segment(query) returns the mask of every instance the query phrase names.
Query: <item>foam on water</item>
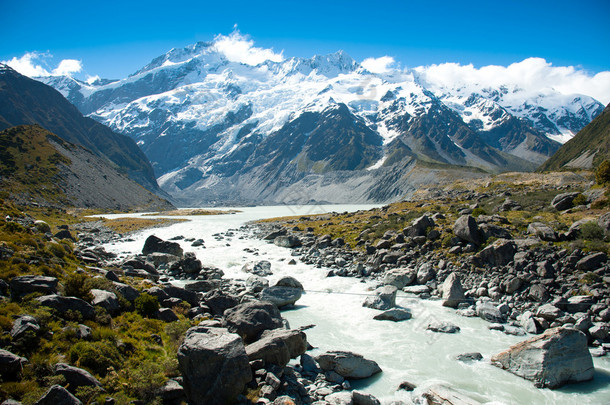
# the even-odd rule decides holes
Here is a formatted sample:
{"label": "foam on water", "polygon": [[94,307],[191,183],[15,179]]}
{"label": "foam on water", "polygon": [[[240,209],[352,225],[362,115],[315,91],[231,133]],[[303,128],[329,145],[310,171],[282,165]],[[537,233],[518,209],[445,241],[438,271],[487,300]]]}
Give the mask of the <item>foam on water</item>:
{"label": "foam on water", "polygon": [[[216,240],[212,235],[239,227],[247,221],[287,215],[307,215],[329,211],[343,212],[370,208],[370,206],[332,206],[270,207],[240,208],[241,213],[228,215],[184,217],[192,220],[167,227],[143,231],[133,235],[133,241],[106,245],[108,251],[128,255],[141,252],[144,241],[152,233],[165,240],[178,235],[205,239],[205,248],[192,248],[188,242],[179,241],[185,251],[193,251],[204,264],[222,268],[226,277],[245,279],[249,275],[241,271],[243,264],[250,261],[267,260],[272,263],[273,276],[268,277],[272,283],[283,275],[291,275],[301,281],[307,291],[293,309],[282,312],[292,327],[316,324],[314,328],[307,330],[308,341],[316,348],[312,354],[328,350],[350,350],[376,361],[384,372],[368,380],[351,382],[353,387],[373,394],[386,403],[399,399],[409,401],[409,395],[405,391],[396,392],[397,385],[406,380],[421,387],[440,382],[457,389],[480,401],[507,404],[610,404],[610,361],[607,357],[594,359],[596,374],[593,382],[570,385],[558,390],[538,389],[530,382],[491,365],[491,356],[526,338],[507,335],[501,332],[488,330],[488,323],[478,318],[467,318],[433,300],[423,300],[400,293],[396,303],[411,310],[413,318],[404,322],[376,321],[372,317],[380,311],[362,307],[365,297],[375,285],[355,278],[325,277],[329,269],[319,269],[299,262],[295,265],[286,265],[291,258],[291,251],[260,240],[244,237],[239,232],[233,237]],[[426,325],[433,321],[447,321],[459,326],[461,331],[455,335],[440,334],[426,331]],[[467,363],[456,361],[454,356],[468,352],[481,352],[484,361]],[[258,255],[243,250],[247,248],[257,251]]]}

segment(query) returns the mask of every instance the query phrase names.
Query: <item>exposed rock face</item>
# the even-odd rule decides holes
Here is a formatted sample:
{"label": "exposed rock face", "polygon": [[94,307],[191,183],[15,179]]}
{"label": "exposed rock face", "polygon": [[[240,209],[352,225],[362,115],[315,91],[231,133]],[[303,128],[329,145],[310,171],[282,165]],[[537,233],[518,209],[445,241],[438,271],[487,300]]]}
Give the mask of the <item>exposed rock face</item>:
{"label": "exposed rock face", "polygon": [[305,333],[299,330],[274,329],[263,332],[260,339],[246,347],[246,353],[251,361],[261,359],[266,363],[278,365],[283,367],[289,362],[291,358],[296,358],[307,351],[307,341]]}
{"label": "exposed rock face", "polygon": [[548,225],[540,222],[533,222],[528,225],[527,232],[532,235],[539,237],[542,241],[551,241],[553,242],[558,240],[556,232]]}
{"label": "exposed rock face", "polygon": [[314,357],[323,371],[333,371],[345,378],[360,379],[367,378],[382,371],[381,370],[377,363],[371,360],[366,359],[362,356],[356,353],[341,351],[330,351]]}
{"label": "exposed rock face", "polygon": [[6,350],[0,349],[0,375],[4,381],[9,381],[18,377],[22,370],[23,365],[27,363],[27,359],[24,358]]}
{"label": "exposed rock face", "polygon": [[100,382],[86,370],[68,365],[64,363],[57,363],[55,366],[55,375],[61,375],[65,378],[68,385],[67,389],[74,394],[78,388],[84,386],[101,387]]}
{"label": "exposed rock face", "polygon": [[120,309],[119,302],[117,296],[113,293],[108,291],[97,289],[91,289],[91,293],[94,298],[92,301],[92,305],[98,305],[107,310],[109,314],[116,314]]}
{"label": "exposed rock face", "polygon": [[557,388],[565,384],[591,380],[594,374],[594,368],[591,355],[587,347],[587,338],[585,334],[575,329],[567,328],[552,328],[542,334],[512,346],[507,350],[492,357],[492,364],[531,381],[538,387]]}
{"label": "exposed rock face", "polygon": [[467,241],[476,245],[480,245],[483,241],[483,236],[474,217],[468,215],[464,215],[458,218],[454,224],[453,230],[454,234],[463,240]]}
{"label": "exposed rock face", "polygon": [[465,296],[458,273],[453,272],[445,280],[442,286],[442,297],[443,301],[442,305],[453,308],[457,308],[459,304],[465,300]]}
{"label": "exposed rock face", "polygon": [[226,329],[216,328],[194,327],[187,331],[185,339],[177,353],[179,368],[184,379],[184,390],[190,404],[200,405],[218,403],[229,403],[242,392],[245,386],[253,377],[242,340],[237,334],[229,333]]}
{"label": "exposed rock face", "polygon": [[29,331],[36,334],[40,331],[40,326],[37,320],[33,316],[25,315],[20,317],[13,322],[12,328],[10,334],[13,339],[18,339],[23,336]]}
{"label": "exposed rock face", "polygon": [[82,405],[81,401],[64,388],[59,385],[53,385],[36,403],[36,405]]}
{"label": "exposed rock face", "polygon": [[247,342],[251,342],[257,339],[263,331],[282,327],[283,323],[281,315],[277,307],[272,302],[250,301],[236,306],[224,312],[225,317],[223,324],[230,332],[239,334]]}
{"label": "exposed rock face", "polygon": [[11,297],[16,298],[34,292],[40,292],[46,294],[52,294],[57,292],[58,279],[54,277],[50,277],[31,275],[24,276],[17,276],[10,280]]}
{"label": "exposed rock face", "polygon": [[500,266],[505,265],[512,261],[517,250],[514,241],[503,239],[499,239],[479,252],[476,256],[483,265],[496,266]]}
{"label": "exposed rock face", "polygon": [[67,311],[75,311],[80,313],[86,319],[93,319],[95,316],[95,310],[90,304],[83,300],[75,297],[66,297],[57,295],[48,295],[36,298],[36,299],[41,305],[49,307],[61,314],[63,314]]}
{"label": "exposed rock face", "polygon": [[572,207],[574,199],[578,196],[579,192],[571,192],[569,193],[563,193],[555,196],[551,203],[554,208],[560,211],[565,210]]}
{"label": "exposed rock face", "polygon": [[146,240],[142,250],[142,254],[146,255],[157,252],[160,253],[165,253],[173,255],[182,258],[183,254],[183,250],[178,243],[169,241],[165,241],[151,234]]}

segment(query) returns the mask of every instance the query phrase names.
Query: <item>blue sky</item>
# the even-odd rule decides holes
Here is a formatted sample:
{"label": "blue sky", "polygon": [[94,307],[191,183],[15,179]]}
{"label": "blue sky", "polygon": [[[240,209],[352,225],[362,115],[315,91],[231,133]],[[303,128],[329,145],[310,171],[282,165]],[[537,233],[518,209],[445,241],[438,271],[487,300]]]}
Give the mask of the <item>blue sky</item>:
{"label": "blue sky", "polygon": [[250,36],[257,47],[271,48],[287,57],[296,56],[309,57],[342,49],[359,61],[369,57],[392,56],[401,66],[411,67],[449,62],[472,64],[476,67],[493,64],[506,66],[530,57],[541,57],[554,66],[574,66],[592,73],[610,70],[610,22],[610,0],[554,1],[509,0],[505,1],[336,1],[198,1],[194,2],[149,0],[145,2],[132,1],[74,2],[61,1],[0,0],[0,60],[6,61],[29,52],[47,53],[45,60],[50,71],[63,59],[78,59],[82,65],[81,77],[97,75],[108,78],[123,78],[173,47],[181,47],[201,40],[210,41],[218,34],[230,35],[236,23],[240,32]]}

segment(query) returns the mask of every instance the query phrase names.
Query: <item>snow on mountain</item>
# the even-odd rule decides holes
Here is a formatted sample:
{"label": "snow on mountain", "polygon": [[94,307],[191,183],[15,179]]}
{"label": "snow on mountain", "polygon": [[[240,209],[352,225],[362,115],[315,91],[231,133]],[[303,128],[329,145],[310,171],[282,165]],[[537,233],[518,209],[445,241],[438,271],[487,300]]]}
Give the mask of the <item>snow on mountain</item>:
{"label": "snow on mountain", "polygon": [[[384,61],[384,68],[372,73],[342,51],[310,58],[287,58],[268,49],[256,48],[251,41],[237,34],[216,37],[213,42],[200,42],[181,49],[172,49],[125,79],[85,83],[66,77],[39,78],[59,90],[84,113],[135,140],[152,162],[162,186],[177,193],[189,189],[190,196],[227,185],[228,178],[236,185],[234,177],[260,179],[274,172],[261,157],[254,158],[272,139],[285,153],[281,156],[275,154],[275,164],[285,168],[286,184],[300,182],[302,170],[313,175],[329,168],[356,167],[346,154],[361,155],[346,143],[343,151],[327,155],[312,152],[314,147],[330,148],[323,142],[308,144],[310,135],[329,130],[324,136],[341,144],[340,133],[367,150],[366,173],[379,172],[411,158],[451,165],[469,165],[496,172],[516,167],[536,167],[559,147],[553,140],[565,142],[603,110],[603,105],[589,96],[563,93],[549,87],[523,89],[512,79],[474,80],[470,69],[468,75],[455,73],[455,66],[432,66],[427,68],[397,69]],[[372,131],[382,142],[376,143],[367,131]]]}

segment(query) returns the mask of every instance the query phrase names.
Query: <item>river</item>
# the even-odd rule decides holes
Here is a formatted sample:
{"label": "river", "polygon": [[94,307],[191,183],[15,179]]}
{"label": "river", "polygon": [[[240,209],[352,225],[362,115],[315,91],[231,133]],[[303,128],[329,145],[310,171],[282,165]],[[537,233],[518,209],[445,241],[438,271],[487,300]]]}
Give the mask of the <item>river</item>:
{"label": "river", "polygon": [[[178,235],[204,239],[205,247],[192,248],[188,242],[179,241],[185,251],[192,251],[206,265],[216,266],[225,272],[225,277],[244,279],[249,275],[240,270],[245,263],[264,259],[272,263],[273,276],[268,277],[272,283],[284,275],[291,275],[303,284],[306,292],[294,308],[282,313],[293,328],[315,323],[315,328],[307,330],[308,341],[316,348],[312,354],[328,350],[349,350],[376,361],[384,371],[369,380],[352,382],[353,387],[377,396],[385,404],[397,399],[410,403],[410,393],[395,390],[401,382],[408,381],[417,384],[419,390],[433,383],[442,383],[457,389],[482,402],[502,404],[610,404],[610,360],[608,356],[594,359],[596,369],[595,378],[591,382],[569,385],[557,390],[535,388],[532,383],[491,365],[491,356],[524,339],[488,329],[488,323],[478,318],[461,317],[454,310],[440,306],[440,301],[424,300],[402,293],[398,295],[397,304],[410,309],[414,318],[403,322],[377,321],[372,318],[378,311],[361,306],[374,283],[353,278],[325,277],[329,269],[320,269],[299,262],[295,265],[286,265],[292,257],[290,250],[235,232],[233,237],[220,238],[214,235],[238,228],[246,222],[270,217],[319,214],[331,211],[340,212],[373,208],[361,205],[317,205],[237,208],[242,212],[226,215],[171,217],[191,220],[166,227],[146,230],[132,235],[133,240],[105,245],[106,250],[124,256],[140,253],[146,238],[153,234],[165,240]],[[424,330],[427,324],[436,320],[452,322],[462,329],[455,335],[438,334]],[[467,352],[481,352],[484,361],[466,363],[455,360],[455,356]],[[135,214],[115,214],[106,217],[133,217]]]}

